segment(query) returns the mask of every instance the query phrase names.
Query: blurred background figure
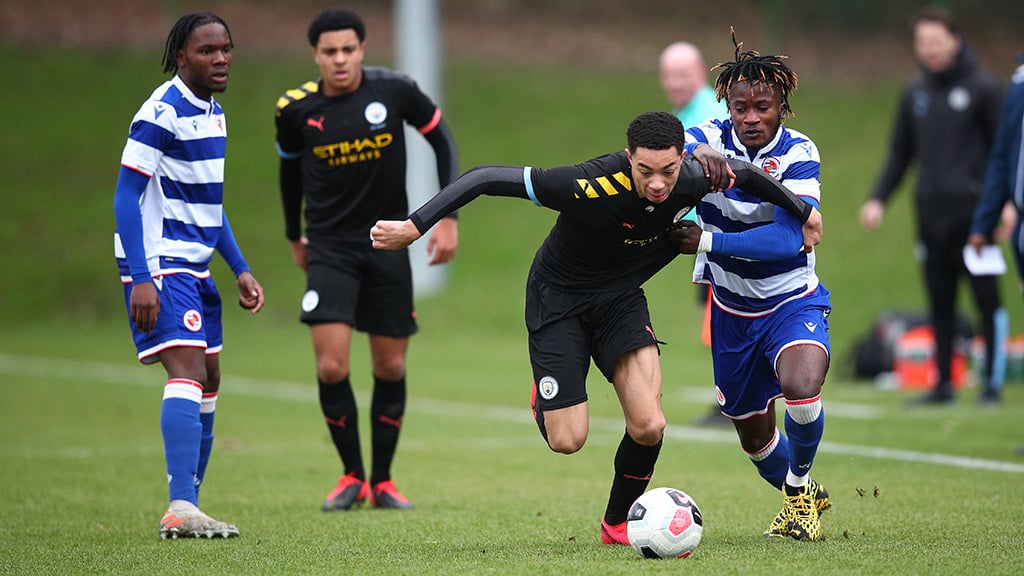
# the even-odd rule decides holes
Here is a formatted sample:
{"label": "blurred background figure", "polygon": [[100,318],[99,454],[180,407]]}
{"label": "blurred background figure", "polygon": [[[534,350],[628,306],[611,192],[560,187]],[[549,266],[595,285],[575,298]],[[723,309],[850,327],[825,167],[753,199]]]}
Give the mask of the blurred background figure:
{"label": "blurred background figure", "polygon": [[[1012,76],[989,159],[983,189],[975,211],[968,243],[979,252],[984,245],[996,243],[1004,239],[1010,239],[1017,266],[1018,275],[1024,280],[1024,233],[1021,216],[1024,212],[1024,158],[1022,154],[1022,139],[1024,135],[1024,54],[1017,57],[1021,63]],[[999,227],[1000,214],[1004,225]],[[1024,450],[1018,452],[1024,454]]]}
{"label": "blurred background figure", "polygon": [[[714,90],[708,82],[708,69],[702,54],[696,46],[687,42],[674,42],[662,50],[659,60],[659,76],[661,85],[672,107],[672,111],[680,120],[686,129],[701,123],[708,119],[723,119],[728,117],[728,111],[724,102],[719,101]],[[710,302],[708,285],[697,285],[697,303],[704,308],[702,328],[702,340],[706,346],[710,346]],[[708,413],[694,420],[692,424],[708,426],[728,426],[732,423],[722,415],[716,403],[712,402]],[[695,210],[686,217],[690,220],[695,220]]]}
{"label": "blurred background figure", "polygon": [[708,70],[702,55],[697,47],[687,42],[676,42],[668,46],[662,51],[659,61],[659,73],[661,85],[672,107],[672,111],[681,121],[686,129],[710,118],[722,119],[728,116],[725,105],[717,99],[714,90],[708,83]]}
{"label": "blurred background figure", "polygon": [[915,198],[918,259],[922,262],[931,323],[935,336],[935,353],[939,378],[933,390],[912,402],[917,405],[947,404],[955,401],[951,372],[955,330],[955,314],[959,277],[967,276],[979,312],[986,349],[982,391],[978,398],[979,403],[990,404],[999,403],[1005,364],[1004,344],[1008,330],[1007,314],[1001,306],[997,276],[974,276],[967,271],[963,259],[963,247],[967,240],[975,204],[982,187],[988,155],[996,131],[1002,99],[999,81],[981,68],[960,33],[951,12],[941,7],[924,7],[912,16],[913,50],[922,71],[908,82],[899,101],[886,163],[869,198],[860,211],[861,224],[870,231],[881,225],[886,203],[900,183],[911,161],[918,164]]}

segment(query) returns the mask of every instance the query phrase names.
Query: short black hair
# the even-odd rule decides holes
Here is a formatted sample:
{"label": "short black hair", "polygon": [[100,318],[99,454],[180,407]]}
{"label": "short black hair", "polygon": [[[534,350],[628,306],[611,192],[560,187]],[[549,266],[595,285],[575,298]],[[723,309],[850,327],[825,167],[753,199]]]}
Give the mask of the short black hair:
{"label": "short black hair", "polygon": [[662,111],[640,113],[629,125],[626,132],[628,150],[634,154],[639,147],[654,150],[664,150],[674,147],[681,153],[685,144],[685,130],[680,120],[673,114]]}
{"label": "short black hair", "polygon": [[366,30],[364,21],[356,12],[343,8],[330,8],[324,10],[317,15],[311,23],[308,30],[308,39],[311,46],[316,46],[322,33],[350,29],[354,30],[360,43],[365,42]]}
{"label": "short black hair", "polygon": [[959,27],[951,11],[943,6],[932,5],[920,8],[913,14],[910,20],[911,31],[913,32],[916,25],[922,22],[929,22],[941,24],[954,36],[960,36]]}
{"label": "short black hair", "polygon": [[204,25],[214,23],[222,25],[228,33],[228,38],[233,42],[230,30],[224,20],[211,12],[197,12],[183,15],[175,24],[169,33],[165,46],[165,50],[162,61],[165,73],[176,73],[178,68],[177,63],[177,52],[186,48],[191,33],[197,28]]}
{"label": "short black hair", "polygon": [[729,93],[734,84],[746,82],[750,85],[761,84],[770,90],[779,92],[785,115],[794,115],[788,99],[798,86],[798,75],[783,62],[789,57],[782,55],[762,55],[756,51],[741,52],[743,43],[736,40],[735,32],[731,28],[731,37],[735,50],[734,61],[717,64],[712,70],[723,69],[715,82],[714,88],[718,100],[728,102]]}

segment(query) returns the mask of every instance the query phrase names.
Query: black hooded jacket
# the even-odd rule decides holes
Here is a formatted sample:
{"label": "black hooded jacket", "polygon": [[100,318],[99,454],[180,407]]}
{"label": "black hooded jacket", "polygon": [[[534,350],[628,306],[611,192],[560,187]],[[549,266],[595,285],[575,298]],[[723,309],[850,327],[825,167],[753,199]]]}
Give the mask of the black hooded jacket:
{"label": "black hooded jacket", "polygon": [[870,196],[885,203],[899,183],[910,163],[916,161],[918,170],[915,194],[918,208],[932,213],[930,206],[940,210],[943,201],[962,206],[964,200],[975,200],[980,193],[985,174],[987,158],[997,128],[1002,100],[1002,87],[994,76],[982,70],[972,52],[964,43],[952,67],[939,73],[930,73],[924,69],[906,85],[900,100],[891,137],[890,151],[884,168]]}

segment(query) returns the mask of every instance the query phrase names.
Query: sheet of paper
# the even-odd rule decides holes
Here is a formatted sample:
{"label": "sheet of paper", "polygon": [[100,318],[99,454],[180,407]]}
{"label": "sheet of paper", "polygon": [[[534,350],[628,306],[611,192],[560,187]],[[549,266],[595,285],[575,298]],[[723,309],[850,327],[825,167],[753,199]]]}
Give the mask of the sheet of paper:
{"label": "sheet of paper", "polygon": [[963,253],[964,261],[967,268],[970,273],[975,276],[996,275],[1003,275],[1007,270],[1007,265],[1003,256],[1002,250],[999,245],[983,245],[980,255],[973,246],[965,246]]}

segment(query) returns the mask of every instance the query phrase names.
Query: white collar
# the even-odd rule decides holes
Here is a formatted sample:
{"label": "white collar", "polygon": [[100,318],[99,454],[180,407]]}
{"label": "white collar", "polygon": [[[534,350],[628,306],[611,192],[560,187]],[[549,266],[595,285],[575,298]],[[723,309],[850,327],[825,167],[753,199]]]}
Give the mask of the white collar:
{"label": "white collar", "polygon": [[179,74],[175,74],[171,81],[173,85],[175,85],[188,101],[198,108],[204,110],[207,115],[212,114],[215,108],[216,100],[212,97],[208,100],[202,99],[195,95],[182,79]]}

